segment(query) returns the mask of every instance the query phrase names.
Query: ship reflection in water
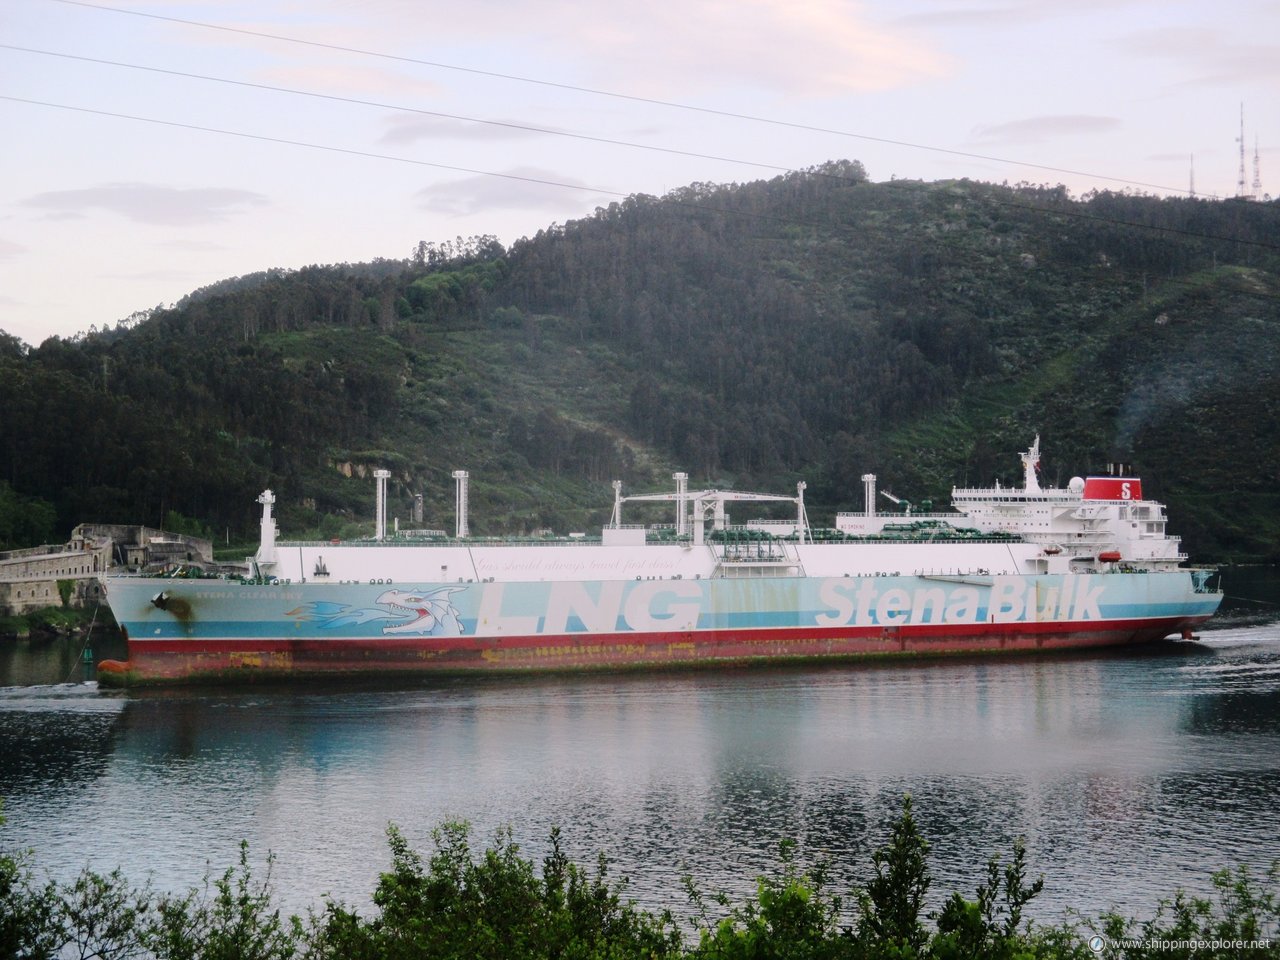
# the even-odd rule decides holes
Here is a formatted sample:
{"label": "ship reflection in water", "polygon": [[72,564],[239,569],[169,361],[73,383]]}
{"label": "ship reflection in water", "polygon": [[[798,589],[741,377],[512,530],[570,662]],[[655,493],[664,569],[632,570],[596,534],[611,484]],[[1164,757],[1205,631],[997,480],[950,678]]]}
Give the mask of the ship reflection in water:
{"label": "ship reflection in water", "polygon": [[1016,836],[1025,836],[1032,870],[1048,877],[1035,917],[1057,921],[1068,905],[1092,914],[1113,906],[1145,916],[1178,886],[1206,893],[1210,871],[1242,861],[1260,873],[1280,854],[1274,818],[1280,789],[1280,623],[1208,632],[1202,644],[1169,644],[1166,652],[841,667],[443,681],[396,687],[171,691],[106,697],[85,684],[0,690],[0,792],[5,799],[4,847],[33,847],[39,865],[64,879],[88,863],[179,890],[234,862],[239,839],[249,840],[255,861],[275,853],[274,882],[287,909],[301,911],[328,894],[364,905],[388,859],[383,832],[395,821],[420,849],[429,849],[431,829],[446,819],[468,819],[482,844],[508,823],[528,855],[541,857],[552,825],[562,826],[569,853],[583,861],[607,851],[641,905],[684,907],[679,877],[687,870],[704,888],[742,897],[777,856],[777,841],[795,837],[806,857],[831,856],[839,887],[858,882],[906,791],[931,842],[936,894],[975,887],[991,854],[1007,857]]}

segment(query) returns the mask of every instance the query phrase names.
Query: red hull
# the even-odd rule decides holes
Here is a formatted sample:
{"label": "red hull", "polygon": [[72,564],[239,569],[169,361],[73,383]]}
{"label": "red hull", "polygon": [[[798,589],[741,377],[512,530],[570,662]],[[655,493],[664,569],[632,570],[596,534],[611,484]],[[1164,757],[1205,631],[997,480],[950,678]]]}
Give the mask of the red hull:
{"label": "red hull", "polygon": [[1126,621],[984,624],[968,627],[924,625],[908,629],[848,627],[671,633],[569,634],[495,638],[325,639],[130,640],[129,664],[104,664],[104,677],[138,681],[296,676],[316,674],[556,670],[746,661],[1035,651],[1106,647],[1151,642],[1189,630],[1208,617],[1174,617]]}

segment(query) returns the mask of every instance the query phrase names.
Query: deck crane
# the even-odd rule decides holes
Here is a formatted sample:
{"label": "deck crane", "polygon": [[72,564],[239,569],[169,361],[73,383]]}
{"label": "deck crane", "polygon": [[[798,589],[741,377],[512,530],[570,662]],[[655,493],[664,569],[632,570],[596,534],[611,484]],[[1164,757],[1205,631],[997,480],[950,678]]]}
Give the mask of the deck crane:
{"label": "deck crane", "polygon": [[895,504],[904,515],[910,515],[912,511],[912,506],[911,502],[897,497],[886,490],[881,490],[880,494],[888,499]]}

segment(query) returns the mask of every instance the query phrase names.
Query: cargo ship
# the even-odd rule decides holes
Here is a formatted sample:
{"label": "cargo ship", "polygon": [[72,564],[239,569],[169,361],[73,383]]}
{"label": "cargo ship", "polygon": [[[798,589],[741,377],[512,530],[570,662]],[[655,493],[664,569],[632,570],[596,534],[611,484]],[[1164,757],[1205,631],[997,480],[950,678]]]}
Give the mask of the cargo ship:
{"label": "cargo ship", "polygon": [[[106,598],[128,641],[129,661],[103,663],[98,676],[108,683],[415,672],[564,669],[1110,647],[1187,636],[1214,613],[1222,599],[1210,569],[1187,566],[1178,538],[1167,534],[1165,506],[1143,496],[1141,480],[1123,470],[1071,480],[1066,488],[1041,488],[1039,437],[1023,455],[1022,487],[955,488],[949,512],[897,499],[893,512],[877,512],[876,477],[863,475],[865,510],[837,515],[832,528],[810,528],[800,482],[794,496],[689,488],[686,474],[674,474],[674,492],[625,496],[615,480],[612,517],[598,535],[494,538],[468,536],[467,473],[456,470],[455,532],[386,529],[387,471],[377,470],[375,535],[366,541],[278,541],[271,490],[263,492],[260,545],[240,577],[109,575]],[[781,503],[787,518],[734,523],[728,510],[751,509]],[[662,524],[623,523],[623,514],[643,507],[665,513]]]}

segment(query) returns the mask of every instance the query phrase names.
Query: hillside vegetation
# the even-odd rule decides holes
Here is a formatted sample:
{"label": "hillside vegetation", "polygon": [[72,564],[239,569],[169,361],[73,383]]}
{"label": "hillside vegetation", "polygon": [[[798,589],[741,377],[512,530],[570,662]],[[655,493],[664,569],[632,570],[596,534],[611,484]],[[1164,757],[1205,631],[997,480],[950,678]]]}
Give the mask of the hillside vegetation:
{"label": "hillside vegetation", "polygon": [[258,491],[276,489],[285,533],[337,536],[372,514],[372,467],[392,470],[391,513],[407,523],[414,493],[426,495],[426,525],[452,528],[452,469],[471,471],[473,531],[585,530],[606,520],[615,477],[632,491],[654,488],[678,468],[700,484],[784,490],[805,478],[813,520],[861,505],[860,474],[871,471],[899,496],[945,503],[952,485],[1019,481],[1017,454],[1040,433],[1048,484],[1124,461],[1145,478],[1146,492],[1170,503],[1171,525],[1199,560],[1280,561],[1280,210],[1275,204],[1098,193],[1073,200],[1064,189],[963,182],[869,182],[858,163],[843,161],[753,184],[693,184],[661,198],[638,196],[504,247],[490,237],[418,246],[407,259],[264,272],[195,291],[174,307],[34,348],[0,337],[0,545],[58,537],[79,520],[166,523],[233,537],[253,531]]}

